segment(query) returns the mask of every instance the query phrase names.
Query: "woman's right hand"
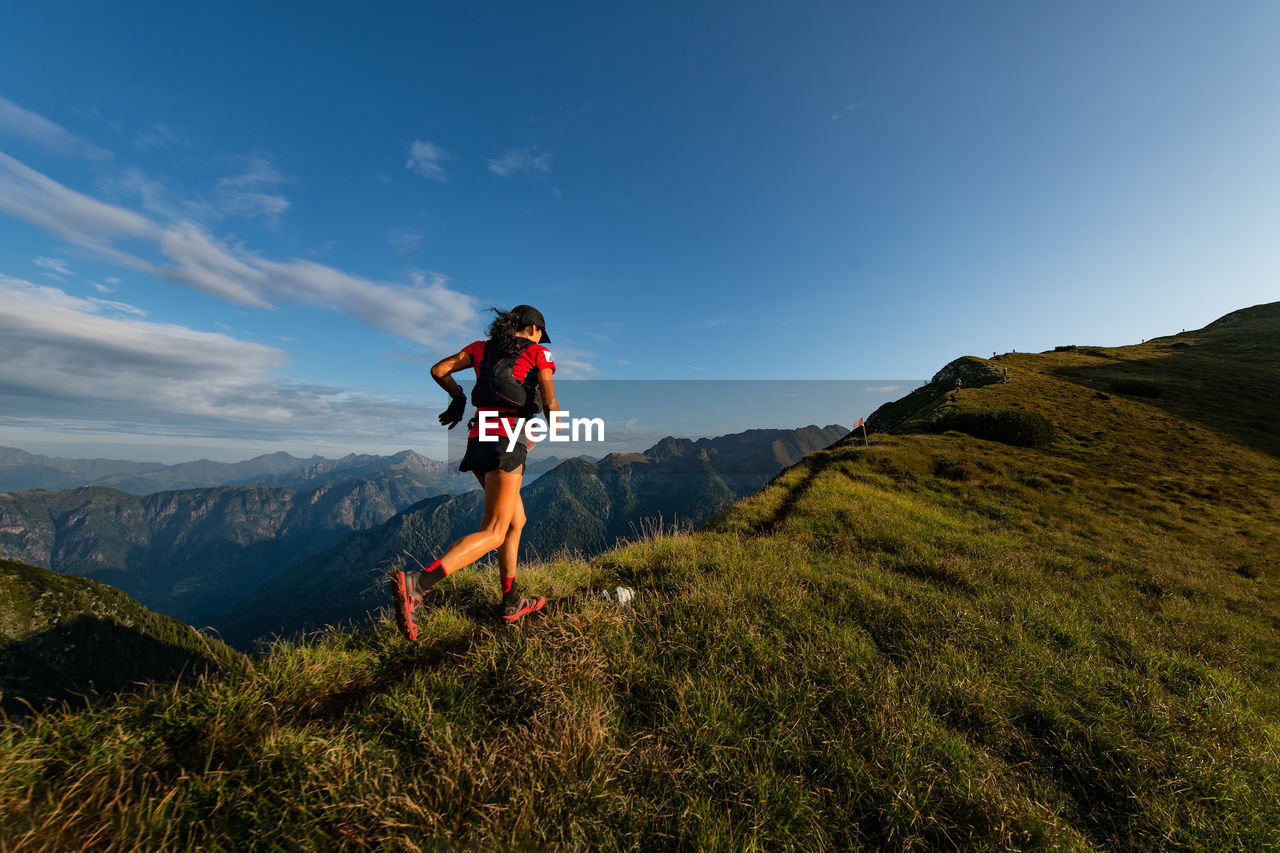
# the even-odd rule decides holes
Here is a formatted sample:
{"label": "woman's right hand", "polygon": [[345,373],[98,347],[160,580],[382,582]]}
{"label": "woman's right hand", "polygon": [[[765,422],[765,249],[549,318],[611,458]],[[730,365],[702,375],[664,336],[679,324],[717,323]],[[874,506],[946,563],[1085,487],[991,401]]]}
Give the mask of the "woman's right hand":
{"label": "woman's right hand", "polygon": [[444,426],[451,430],[461,421],[465,412],[466,404],[466,399],[465,395],[460,394],[454,396],[447,410],[439,415],[439,422]]}

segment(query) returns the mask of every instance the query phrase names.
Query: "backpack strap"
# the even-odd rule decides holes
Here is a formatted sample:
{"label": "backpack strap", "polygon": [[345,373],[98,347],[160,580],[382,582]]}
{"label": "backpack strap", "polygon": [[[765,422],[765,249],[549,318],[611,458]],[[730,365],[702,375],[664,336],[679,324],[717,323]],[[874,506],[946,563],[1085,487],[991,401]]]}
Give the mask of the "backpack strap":
{"label": "backpack strap", "polygon": [[[540,397],[535,378],[528,377],[522,382],[516,382],[512,370],[516,361],[534,342],[526,338],[519,338],[514,349],[502,350],[493,345],[492,341],[487,343],[478,373],[476,386],[472,394],[472,402],[478,408],[489,408],[508,409],[526,416],[537,413],[540,408]],[[515,402],[521,398],[528,398],[524,406]],[[505,392],[497,390],[504,383],[509,383]],[[503,362],[509,362],[509,367],[501,368]]]}
{"label": "backpack strap", "polygon": [[483,371],[484,365],[493,360],[500,361],[513,356],[517,357],[534,342],[526,338],[519,338],[515,348],[511,350],[500,350],[490,341],[486,342],[485,350],[482,362],[481,369]]}

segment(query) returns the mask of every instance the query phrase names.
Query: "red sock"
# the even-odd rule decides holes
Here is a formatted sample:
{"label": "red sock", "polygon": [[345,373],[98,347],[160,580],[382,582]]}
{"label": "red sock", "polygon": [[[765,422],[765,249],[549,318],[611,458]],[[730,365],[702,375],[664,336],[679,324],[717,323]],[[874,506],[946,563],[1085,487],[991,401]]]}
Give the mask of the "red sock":
{"label": "red sock", "polygon": [[424,591],[430,589],[446,576],[440,561],[438,558],[432,562],[426,569],[419,574],[417,584],[419,589]]}
{"label": "red sock", "polygon": [[502,597],[504,605],[511,605],[517,603],[520,599],[520,594],[516,585],[514,576],[510,577],[504,577],[500,580],[503,591]]}

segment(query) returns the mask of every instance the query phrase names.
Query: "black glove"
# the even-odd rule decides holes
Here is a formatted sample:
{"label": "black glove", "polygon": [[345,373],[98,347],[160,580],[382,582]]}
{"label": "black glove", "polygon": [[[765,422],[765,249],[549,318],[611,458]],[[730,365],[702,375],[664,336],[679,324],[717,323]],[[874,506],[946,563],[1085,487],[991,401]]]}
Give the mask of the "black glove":
{"label": "black glove", "polygon": [[439,423],[451,430],[462,420],[466,405],[466,396],[461,394],[453,397],[448,409],[443,413],[439,415]]}

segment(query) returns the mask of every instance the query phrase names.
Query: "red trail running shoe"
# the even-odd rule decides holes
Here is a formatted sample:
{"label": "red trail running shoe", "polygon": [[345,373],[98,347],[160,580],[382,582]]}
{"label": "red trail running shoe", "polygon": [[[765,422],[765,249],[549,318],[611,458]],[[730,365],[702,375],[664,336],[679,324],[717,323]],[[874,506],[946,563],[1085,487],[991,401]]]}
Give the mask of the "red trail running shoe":
{"label": "red trail running shoe", "polygon": [[544,596],[522,597],[516,602],[512,604],[503,603],[501,617],[505,623],[513,623],[527,615],[541,610],[545,603],[545,599]]}
{"label": "red trail running shoe", "polygon": [[417,635],[415,612],[422,605],[423,599],[417,583],[418,577],[421,573],[416,571],[410,572],[399,570],[391,574],[390,581],[397,625],[401,633],[410,641],[416,641]]}

